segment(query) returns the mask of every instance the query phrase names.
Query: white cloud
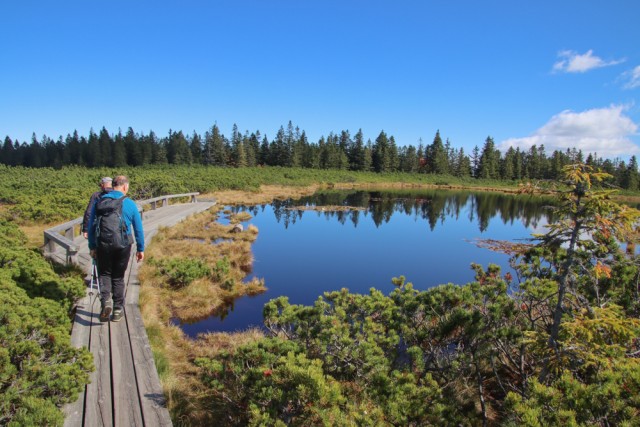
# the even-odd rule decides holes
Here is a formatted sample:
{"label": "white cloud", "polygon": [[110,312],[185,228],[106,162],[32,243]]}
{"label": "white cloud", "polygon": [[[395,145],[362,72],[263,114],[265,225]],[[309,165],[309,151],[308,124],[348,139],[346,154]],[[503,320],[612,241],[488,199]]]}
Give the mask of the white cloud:
{"label": "white cloud", "polygon": [[525,151],[534,145],[539,146],[544,145],[546,151],[551,152],[556,150],[565,151],[572,148],[580,149],[584,153],[597,153],[599,157],[607,158],[624,157],[640,153],[640,147],[631,141],[631,136],[637,135],[638,125],[623,113],[627,107],[619,105],[613,105],[607,108],[593,109],[581,112],[566,110],[554,116],[531,136],[519,138],[511,138],[501,142],[498,147],[504,152],[510,147],[519,148]]}
{"label": "white cloud", "polygon": [[554,64],[553,69],[554,72],[576,73],[583,73],[598,68],[615,65],[625,61],[625,59],[608,61],[605,61],[599,57],[593,55],[593,50],[589,50],[584,54],[578,54],[578,52],[566,50],[558,53],[559,58],[563,58]]}
{"label": "white cloud", "polygon": [[631,89],[640,88],[640,65],[631,70],[623,73],[622,78],[627,81],[624,85],[624,89]]}

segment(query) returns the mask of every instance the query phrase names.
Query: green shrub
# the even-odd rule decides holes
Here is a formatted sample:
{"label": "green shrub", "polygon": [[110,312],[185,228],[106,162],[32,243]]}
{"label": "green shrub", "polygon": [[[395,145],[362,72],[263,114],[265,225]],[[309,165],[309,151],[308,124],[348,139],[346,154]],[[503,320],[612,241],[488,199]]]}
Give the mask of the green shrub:
{"label": "green shrub", "polygon": [[0,415],[0,426],[11,422],[17,425],[60,425],[61,413],[58,408],[64,404],[75,400],[88,382],[89,374],[93,369],[92,356],[86,348],[75,348],[71,346],[69,332],[71,323],[64,309],[57,302],[40,297],[31,298],[12,281],[9,271],[0,272]]}
{"label": "green shrub", "polygon": [[159,273],[167,277],[167,281],[171,286],[179,288],[187,286],[194,281],[204,277],[208,277],[211,273],[211,271],[207,264],[198,259],[190,258],[172,258],[154,262],[159,268]]}

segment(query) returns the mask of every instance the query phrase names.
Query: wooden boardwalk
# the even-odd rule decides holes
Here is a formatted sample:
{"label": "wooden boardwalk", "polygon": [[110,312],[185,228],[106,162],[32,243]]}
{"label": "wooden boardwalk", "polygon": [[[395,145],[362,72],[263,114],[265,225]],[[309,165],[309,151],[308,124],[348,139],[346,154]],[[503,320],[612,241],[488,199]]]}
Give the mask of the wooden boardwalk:
{"label": "wooden boardwalk", "polygon": [[[88,286],[86,295],[77,305],[71,338],[73,346],[86,346],[93,355],[96,369],[84,391],[76,402],[65,406],[65,426],[168,426],[172,424],[138,305],[140,286],[137,279],[138,265],[135,261],[135,246],[126,275],[126,294],[123,320],[116,322],[99,322],[100,302],[99,293]],[[210,208],[216,202],[210,201],[171,205],[144,212],[143,221],[145,240],[148,244],[159,228],[174,225],[190,215]],[[93,266],[86,240],[81,236],[73,238],[73,244],[77,250],[75,261],[82,266],[89,276]],[[64,254],[49,253],[49,256],[65,258]]]}

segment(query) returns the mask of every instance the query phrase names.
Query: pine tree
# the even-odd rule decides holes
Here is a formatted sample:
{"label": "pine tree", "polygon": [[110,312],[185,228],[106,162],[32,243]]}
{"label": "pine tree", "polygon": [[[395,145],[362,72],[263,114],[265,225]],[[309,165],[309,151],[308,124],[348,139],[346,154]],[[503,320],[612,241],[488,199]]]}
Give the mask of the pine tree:
{"label": "pine tree", "polygon": [[203,157],[205,165],[220,166],[227,166],[229,157],[228,155],[225,138],[220,132],[217,124],[214,124],[209,132],[205,133],[205,141]]}
{"label": "pine tree", "polygon": [[158,140],[154,133],[152,131],[149,136],[149,140],[151,144],[152,153],[151,154],[152,164],[168,164],[168,158],[166,146],[165,142],[162,140]]}
{"label": "pine tree", "polygon": [[113,146],[114,142],[109,133],[104,126],[100,131],[98,138],[98,143],[100,154],[101,163],[96,166],[107,166],[114,167],[113,156]]}
{"label": "pine tree", "polygon": [[624,170],[622,182],[622,188],[632,191],[637,191],[639,186],[640,180],[638,169],[638,165],[637,160],[635,155],[630,158],[629,163]]}
{"label": "pine tree", "polygon": [[426,147],[426,168],[428,173],[445,174],[449,174],[449,161],[445,147],[443,143],[438,129],[432,143]]}
{"label": "pine tree", "polygon": [[271,165],[270,161],[272,156],[270,148],[270,144],[266,135],[265,135],[262,140],[261,144],[260,145],[259,164],[264,165]]}
{"label": "pine tree", "polygon": [[350,167],[349,166],[350,170],[359,171],[365,171],[365,146],[363,134],[362,129],[359,129],[355,136],[348,154]]}
{"label": "pine tree", "polygon": [[239,132],[236,124],[234,124],[232,130],[231,142],[232,150],[232,164],[236,167],[247,167],[247,157],[242,136]]}
{"label": "pine tree", "polygon": [[191,152],[192,161],[196,164],[202,164],[202,142],[201,138],[198,133],[194,131],[189,142],[189,148]]}
{"label": "pine tree", "polygon": [[177,132],[172,132],[170,129],[167,144],[167,155],[169,163],[181,165],[184,164],[191,164],[192,162],[191,150],[186,139],[181,131]]}
{"label": "pine tree", "polygon": [[472,169],[472,176],[476,178],[479,178],[480,166],[480,150],[478,146],[476,145],[473,150],[472,153],[471,163]]}
{"label": "pine tree", "polygon": [[127,155],[124,138],[122,134],[121,130],[119,130],[114,139],[113,146],[113,166],[118,168],[123,167],[127,165]]}
{"label": "pine tree", "polygon": [[516,156],[516,152],[513,147],[509,147],[502,161],[501,174],[502,179],[510,180],[514,180],[516,176],[515,170]]}
{"label": "pine tree", "polygon": [[389,171],[394,172],[398,171],[399,167],[399,157],[397,145],[394,136],[390,136],[389,141],[389,155],[388,153],[389,161]]}
{"label": "pine tree", "polygon": [[14,146],[13,142],[9,136],[5,136],[4,143],[2,149],[0,153],[0,163],[11,166],[15,166],[14,159]]}
{"label": "pine tree", "polygon": [[372,158],[372,166],[374,171],[379,173],[383,173],[391,171],[391,156],[389,144],[389,140],[386,133],[382,130],[379,135],[376,139],[375,143],[373,147]]}
{"label": "pine tree", "polygon": [[495,147],[494,141],[491,137],[487,137],[479,161],[478,174],[479,178],[488,179],[499,179],[500,152]]}

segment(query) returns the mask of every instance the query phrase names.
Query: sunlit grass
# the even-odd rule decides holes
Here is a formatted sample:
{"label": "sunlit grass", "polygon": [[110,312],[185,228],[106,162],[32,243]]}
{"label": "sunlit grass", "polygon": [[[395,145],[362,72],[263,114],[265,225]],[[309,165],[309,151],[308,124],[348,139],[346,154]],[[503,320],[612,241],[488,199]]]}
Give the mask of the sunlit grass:
{"label": "sunlit grass", "polygon": [[[205,410],[206,388],[199,380],[198,368],[192,362],[196,357],[213,356],[224,350],[232,350],[245,343],[255,341],[263,336],[262,330],[254,329],[240,333],[204,333],[196,339],[190,339],[174,323],[174,318],[186,322],[193,322],[215,314],[222,314],[234,300],[245,295],[255,295],[265,291],[264,280],[257,277],[245,282],[246,275],[252,271],[254,261],[251,246],[258,234],[258,228],[250,224],[242,232],[232,232],[233,224],[250,221],[251,214],[226,212],[229,222],[228,226],[217,222],[220,207],[208,211],[195,215],[173,227],[161,229],[147,249],[147,261],[140,269],[139,276],[142,286],[139,302],[156,363],[174,422],[187,425],[205,425],[211,422],[210,415]],[[175,259],[198,259],[210,267],[212,274],[197,279],[182,287],[172,287],[157,266],[162,260]]]}

